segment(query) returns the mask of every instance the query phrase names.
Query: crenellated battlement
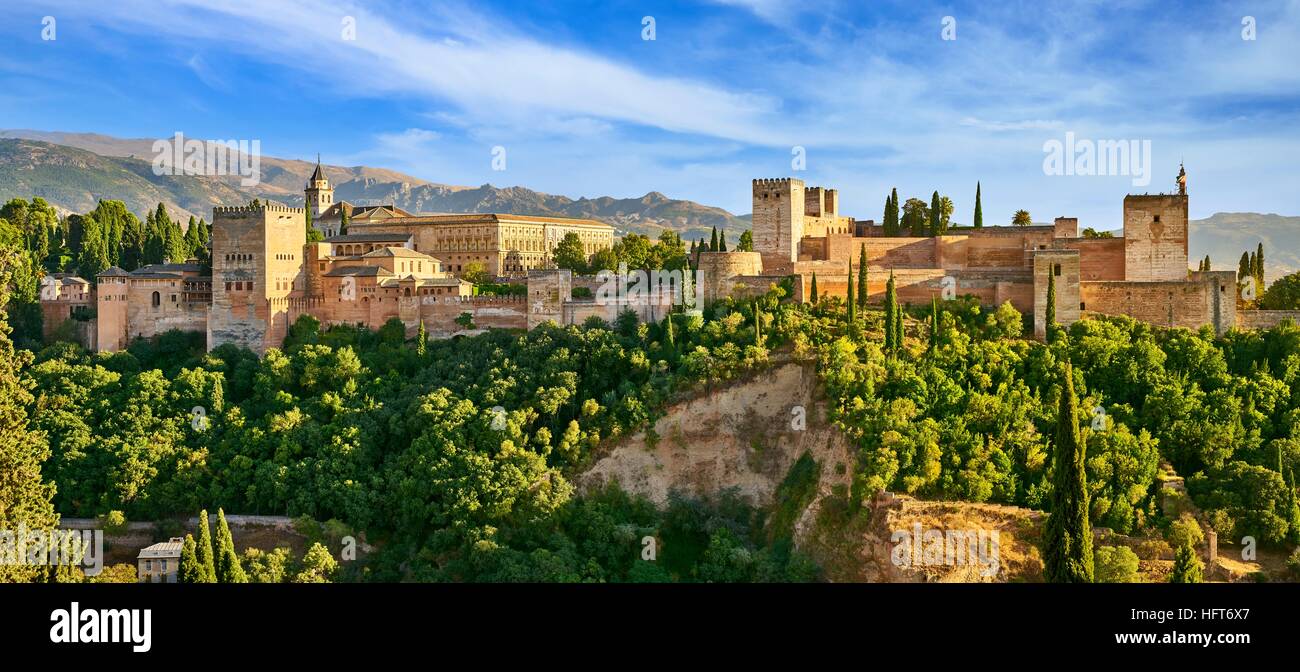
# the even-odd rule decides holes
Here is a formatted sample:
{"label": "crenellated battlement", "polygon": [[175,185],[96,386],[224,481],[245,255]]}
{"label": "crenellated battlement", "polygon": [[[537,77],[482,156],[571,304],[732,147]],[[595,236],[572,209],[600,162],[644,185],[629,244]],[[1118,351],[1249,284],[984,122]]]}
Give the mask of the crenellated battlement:
{"label": "crenellated battlement", "polygon": [[756,178],[752,181],[755,189],[763,188],[767,189],[788,187],[794,184],[798,186],[804,186],[803,179],[786,177],[787,178]]}
{"label": "crenellated battlement", "polygon": [[480,295],[478,296],[445,296],[441,298],[444,303],[453,303],[467,305],[506,305],[525,304],[528,297],[521,295],[497,296],[488,296]]}
{"label": "crenellated battlement", "polygon": [[277,203],[271,202],[267,202],[255,206],[251,205],[237,206],[213,206],[214,219],[217,214],[254,214],[264,212],[277,212],[293,214],[305,214],[305,208],[292,207]]}

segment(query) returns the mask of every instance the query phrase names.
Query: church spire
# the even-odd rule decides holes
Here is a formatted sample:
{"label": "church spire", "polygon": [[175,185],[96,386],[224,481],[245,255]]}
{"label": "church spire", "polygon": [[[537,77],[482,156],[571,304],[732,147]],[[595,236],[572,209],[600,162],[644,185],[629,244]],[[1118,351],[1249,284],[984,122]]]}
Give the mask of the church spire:
{"label": "church spire", "polygon": [[323,174],[319,152],[318,155],[318,160],[313,174],[309,179],[309,187],[314,185],[315,182],[326,180],[325,176]]}
{"label": "church spire", "polygon": [[1186,195],[1187,178],[1183,164],[1180,160],[1180,169],[1176,180],[1179,195]]}

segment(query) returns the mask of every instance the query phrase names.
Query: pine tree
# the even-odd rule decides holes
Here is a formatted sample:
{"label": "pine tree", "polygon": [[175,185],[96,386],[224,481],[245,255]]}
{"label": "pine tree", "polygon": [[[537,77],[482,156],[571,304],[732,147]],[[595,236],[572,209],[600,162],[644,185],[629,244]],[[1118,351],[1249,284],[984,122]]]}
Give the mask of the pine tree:
{"label": "pine tree", "polygon": [[199,522],[196,554],[202,571],[202,578],[201,583],[216,583],[215,556],[210,530],[208,514],[206,510],[202,510],[199,515]]}
{"label": "pine tree", "polygon": [[1048,281],[1044,321],[1045,323],[1045,334],[1050,341],[1056,323],[1056,291],[1054,278],[1055,276],[1050,267],[1048,270]]}
{"label": "pine tree", "polygon": [[184,538],[177,576],[177,583],[204,583],[204,571],[197,557],[196,544],[192,536],[188,534]]}
{"label": "pine tree", "polygon": [[930,210],[929,232],[929,236],[934,237],[941,235],[943,231],[941,220],[942,213],[940,199],[936,189],[933,193]]}
{"label": "pine tree", "polygon": [[1045,527],[1044,576],[1048,582],[1063,583],[1091,583],[1094,577],[1093,564],[1092,529],[1089,520],[1089,503],[1085,465],[1086,453],[1085,438],[1080,432],[1077,419],[1077,407],[1071,363],[1067,360],[1063,366],[1061,391],[1054,445],[1053,486],[1051,511]]}
{"label": "pine tree", "polygon": [[247,578],[235,549],[232,536],[222,509],[218,508],[218,526],[216,540],[216,552],[215,565],[217,583],[247,583]]}
{"label": "pine tree", "polygon": [[[0,243],[0,530],[16,532],[21,524],[32,531],[54,529],[60,521],[52,503],[55,487],[42,479],[42,464],[50,458],[51,452],[45,435],[29,426],[28,408],[34,408],[33,396],[22,372],[34,360],[31,352],[15,349],[10,339],[11,328],[4,318],[7,313],[15,266],[23,263],[21,252]],[[0,583],[40,581],[47,568],[24,564],[20,562],[0,562]]]}
{"label": "pine tree", "polygon": [[427,333],[424,321],[421,319],[419,324],[416,342],[416,355],[422,358],[426,355],[427,347]]}
{"label": "pine tree", "polygon": [[1170,580],[1171,583],[1202,583],[1202,564],[1190,542],[1184,541],[1175,552],[1174,565]]}
{"label": "pine tree", "polygon": [[860,248],[858,278],[858,294],[857,299],[859,308],[865,311],[868,304],[868,294],[869,290],[868,285],[868,265],[867,256],[865,250],[865,244],[861,244]]}
{"label": "pine tree", "polygon": [[810,302],[816,304],[819,299],[816,273],[814,272],[811,279]]}
{"label": "pine tree", "polygon": [[981,197],[981,187],[980,182],[977,181],[977,190],[976,201],[973,219],[973,228],[982,228],[983,224]]}
{"label": "pine tree", "polygon": [[847,290],[847,319],[851,324],[856,318],[856,305],[854,293],[854,282],[852,260],[848,261]]}

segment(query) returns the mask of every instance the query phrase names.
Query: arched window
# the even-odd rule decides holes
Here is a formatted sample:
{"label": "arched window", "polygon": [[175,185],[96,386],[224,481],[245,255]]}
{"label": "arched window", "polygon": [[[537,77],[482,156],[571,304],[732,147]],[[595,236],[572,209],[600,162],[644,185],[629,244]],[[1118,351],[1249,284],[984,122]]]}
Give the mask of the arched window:
{"label": "arched window", "polygon": [[152,307],[157,308],[160,306],[160,294],[157,290],[152,293],[151,303]]}

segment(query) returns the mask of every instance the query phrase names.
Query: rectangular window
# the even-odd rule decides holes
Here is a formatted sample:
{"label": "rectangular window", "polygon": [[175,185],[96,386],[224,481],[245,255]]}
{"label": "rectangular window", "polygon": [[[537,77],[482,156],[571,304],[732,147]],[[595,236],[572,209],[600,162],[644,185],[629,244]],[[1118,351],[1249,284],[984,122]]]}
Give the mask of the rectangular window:
{"label": "rectangular window", "polygon": [[1053,273],[1056,277],[1061,275],[1061,265],[1059,264],[1055,264],[1053,269]]}

